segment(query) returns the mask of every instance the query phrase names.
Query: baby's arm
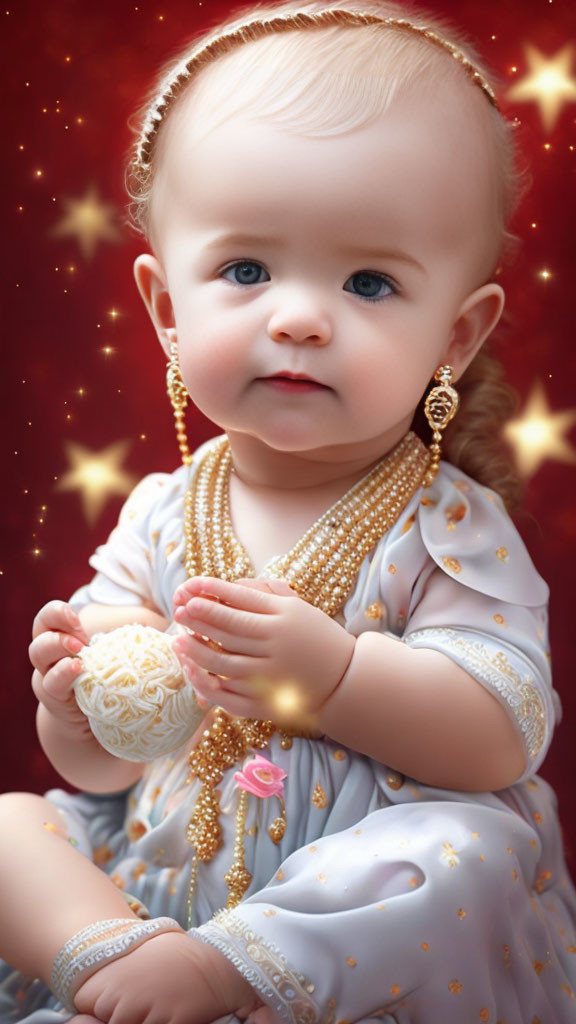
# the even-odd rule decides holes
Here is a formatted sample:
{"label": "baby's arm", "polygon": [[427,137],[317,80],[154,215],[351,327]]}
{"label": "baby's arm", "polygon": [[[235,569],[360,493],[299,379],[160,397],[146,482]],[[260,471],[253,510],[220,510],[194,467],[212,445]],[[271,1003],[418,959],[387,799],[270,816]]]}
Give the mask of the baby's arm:
{"label": "baby's arm", "polygon": [[[461,667],[439,651],[412,648],[388,635],[370,632],[355,638],[328,616],[295,596],[284,584],[267,580],[268,593],[247,586],[197,578],[178,588],[175,619],[197,633],[196,637],[179,637],[175,644],[202,695],[240,716],[279,719],[278,688],[282,681],[297,683],[306,719],[330,737],[424,783],[452,789],[479,791],[501,789],[519,779],[525,763],[522,741],[502,705]],[[210,647],[200,637],[210,638]]]}
{"label": "baby's arm", "polygon": [[526,760],[523,743],[508,714],[494,696],[451,659],[439,651],[413,648],[385,634],[366,632],[357,638],[353,657],[347,671],[319,712],[318,725],[330,737],[392,766],[399,771],[432,786],[469,791],[494,791],[512,785],[522,774]]}
{"label": "baby's arm", "polygon": [[38,701],[37,726],[40,743],[53,766],[69,783],[87,791],[103,793],[121,790],[133,785],[142,775],[143,766],[114,757],[102,748],[90,730],[87,720],[76,704],[73,691],[74,680],[83,668],[81,662],[75,657],[94,633],[108,631],[126,623],[135,622],[165,630],[167,621],[157,613],[141,606],[129,607],[113,607],[92,604],[87,606],[77,615],[69,605],[59,601],[52,601],[42,608],[34,622],[30,656],[34,669],[32,684]]}

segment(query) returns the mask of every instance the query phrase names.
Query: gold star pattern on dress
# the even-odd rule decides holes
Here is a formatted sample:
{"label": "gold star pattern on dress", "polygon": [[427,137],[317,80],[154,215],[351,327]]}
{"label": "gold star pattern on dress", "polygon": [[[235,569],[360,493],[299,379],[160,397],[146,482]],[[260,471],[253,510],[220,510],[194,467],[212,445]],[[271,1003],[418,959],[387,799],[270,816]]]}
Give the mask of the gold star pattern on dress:
{"label": "gold star pattern on dress", "polygon": [[66,442],[66,452],[70,467],[57,483],[56,489],[62,491],[77,490],[80,495],[86,520],[91,525],[95,522],[106,503],[112,495],[127,495],[134,486],[135,478],[120,467],[130,447],[130,441],[124,440],[115,442],[101,451],[92,451],[77,442]]}
{"label": "gold star pattern on dress", "polygon": [[90,186],[82,198],[64,198],[62,202],[65,208],[65,214],[52,230],[52,235],[57,237],[74,236],[86,261],[91,259],[99,242],[104,241],[116,243],[121,239],[121,233],[115,221],[116,209],[112,204],[101,201],[94,186]]}
{"label": "gold star pattern on dress", "polygon": [[532,476],[546,458],[573,464],[576,463],[576,449],[564,436],[576,422],[576,408],[566,410],[559,412],[553,412],[548,404],[544,390],[540,383],[536,383],[527,401],[522,415],[508,423],[504,429],[504,437],[513,447],[519,471],[525,477]]}
{"label": "gold star pattern on dress", "polygon": [[574,54],[574,47],[568,44],[552,56],[547,57],[529,44],[525,48],[529,71],[527,75],[513,85],[507,92],[507,99],[520,102],[537,102],[541,118],[546,131],[552,130],[559,116],[564,102],[576,102],[576,78],[571,74]]}

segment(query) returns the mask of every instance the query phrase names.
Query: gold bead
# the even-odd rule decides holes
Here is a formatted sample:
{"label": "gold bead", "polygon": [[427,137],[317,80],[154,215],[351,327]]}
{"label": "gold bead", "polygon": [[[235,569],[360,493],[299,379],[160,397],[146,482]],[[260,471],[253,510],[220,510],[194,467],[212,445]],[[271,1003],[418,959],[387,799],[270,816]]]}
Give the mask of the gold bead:
{"label": "gold bead", "polygon": [[285,834],[287,826],[286,818],[282,817],[278,817],[273,820],[268,829],[269,836],[275,844],[279,844],[282,840]]}

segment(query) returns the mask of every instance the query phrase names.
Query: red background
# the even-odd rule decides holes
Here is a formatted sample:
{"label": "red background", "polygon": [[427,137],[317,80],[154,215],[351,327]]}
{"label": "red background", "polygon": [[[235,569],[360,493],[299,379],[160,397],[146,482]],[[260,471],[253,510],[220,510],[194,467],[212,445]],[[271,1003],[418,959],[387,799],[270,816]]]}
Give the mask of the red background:
{"label": "red background", "polygon": [[[2,134],[6,145],[2,168],[5,223],[2,248],[4,429],[2,496],[3,680],[0,689],[1,788],[44,789],[58,780],[36,744],[27,649],[32,615],[48,598],[65,597],[88,577],[87,557],[113,526],[122,498],[110,497],[94,524],[88,525],[77,491],[57,491],[56,484],[68,468],[64,442],[71,440],[98,451],[123,438],[131,443],[123,468],[137,478],[152,470],[174,468],[177,460],[170,413],[164,391],[164,361],[132,282],[131,263],[143,246],[122,226],[123,156],[129,142],[127,122],[159,67],[187,38],[231,9],[228,0],[111,2],[7,0],[2,12],[3,67],[8,95]],[[576,407],[574,334],[571,319],[576,274],[573,235],[576,104],[566,101],[554,129],[546,132],[535,102],[511,104],[503,96],[507,114],[519,116],[522,147],[532,166],[533,185],[514,226],[525,241],[514,268],[505,272],[508,312],[500,352],[523,403],[539,379],[554,413]],[[556,682],[566,712],[542,774],[556,787],[574,871],[576,828],[573,797],[576,694],[573,685],[574,546],[576,538],[575,475],[572,465],[548,458],[527,481],[525,511],[518,523],[537,565],[552,587],[552,645]],[[502,80],[502,92],[528,72],[524,43],[530,43],[548,57],[563,48],[574,33],[572,0],[445,0],[432,6],[467,29]],[[91,258],[83,255],[76,238],[52,233],[65,214],[65,200],[82,198],[92,185],[113,210],[119,238],[98,243]],[[190,439],[197,443],[215,432],[198,414],[191,420]],[[547,281],[538,275],[544,267],[552,273]],[[565,435],[574,447],[576,433]]]}

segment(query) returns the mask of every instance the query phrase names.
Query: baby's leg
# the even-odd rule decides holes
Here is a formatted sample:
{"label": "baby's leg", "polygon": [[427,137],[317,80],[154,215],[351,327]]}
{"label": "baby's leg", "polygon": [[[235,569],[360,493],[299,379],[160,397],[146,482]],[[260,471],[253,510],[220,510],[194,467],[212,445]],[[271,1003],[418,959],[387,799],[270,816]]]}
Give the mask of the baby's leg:
{"label": "baby's leg", "polygon": [[29,977],[39,977],[49,985],[53,961],[65,942],[79,930],[97,921],[111,918],[138,919],[128,906],[122,894],[109,877],[70,844],[66,837],[63,822],[55,807],[43,798],[32,794],[16,793],[0,796],[0,957]]}

